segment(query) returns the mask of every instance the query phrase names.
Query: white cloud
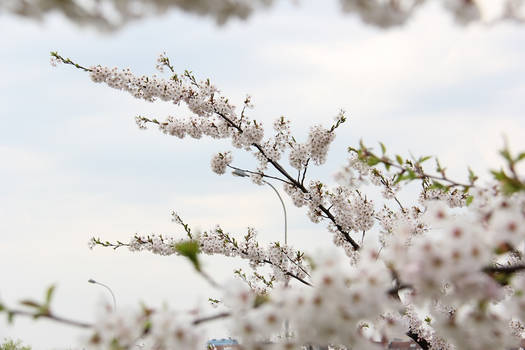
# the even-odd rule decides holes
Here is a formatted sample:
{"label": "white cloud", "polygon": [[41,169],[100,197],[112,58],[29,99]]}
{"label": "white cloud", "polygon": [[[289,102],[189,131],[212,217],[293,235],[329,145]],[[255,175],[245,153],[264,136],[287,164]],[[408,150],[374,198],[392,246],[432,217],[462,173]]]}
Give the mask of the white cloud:
{"label": "white cloud", "polygon": [[[137,131],[132,119],[138,113],[161,118],[169,113],[187,113],[167,104],[152,104],[136,101],[122,93],[92,84],[85,74],[65,66],[50,69],[47,52],[56,49],[85,63],[123,63],[136,71],[153,72],[154,56],[165,49],[175,57],[176,67],[193,69],[200,76],[210,76],[228,96],[237,101],[247,92],[253,93],[257,108],[252,112],[268,127],[276,116],[287,115],[298,128],[298,139],[304,138],[306,127],[316,122],[329,123],[340,107],[348,109],[350,122],[340,129],[326,168],[308,173],[331,181],[331,174],[344,164],[345,146],[357,144],[361,137],[370,145],[381,139],[394,153],[436,154],[461,177],[468,163],[480,172],[499,163],[496,151],[502,144],[500,133],[505,132],[515,150],[525,150],[523,107],[524,50],[522,30],[513,26],[454,28],[442,12],[423,12],[406,28],[386,32],[366,29],[334,8],[305,4],[292,14],[276,11],[255,17],[253,22],[231,25],[218,30],[195,19],[183,19],[183,29],[192,28],[191,35],[179,36],[181,27],[172,23],[182,17],[172,16],[131,27],[114,37],[101,37],[55,22],[42,26],[2,18],[0,28],[17,28],[0,40],[7,53],[0,56],[2,112],[0,134],[0,200],[0,230],[3,239],[0,251],[2,278],[0,293],[9,302],[28,296],[39,298],[48,282],[59,281],[58,305],[64,313],[82,319],[91,317],[91,307],[104,292],[95,290],[85,282],[90,276],[112,285],[123,304],[135,304],[139,295],[152,302],[183,300],[190,295],[210,292],[181,260],[109,250],[87,251],[86,241],[92,233],[111,240],[124,240],[134,233],[181,232],[170,221],[169,210],[176,209],[187,222],[204,230],[219,224],[234,233],[242,234],[247,225],[256,226],[264,243],[282,238],[282,211],[273,191],[230,176],[217,177],[209,172],[209,155],[227,146],[227,142],[181,140],[161,135],[155,130]],[[76,345],[75,332],[43,322],[21,321],[10,329],[0,322],[0,336],[18,336],[37,349]],[[309,223],[304,209],[296,209],[285,199],[288,206],[290,240],[303,250],[330,243],[330,234],[321,226]],[[225,277],[232,271],[227,261],[206,260],[213,272]],[[242,166],[249,157],[237,157],[235,162]]]}

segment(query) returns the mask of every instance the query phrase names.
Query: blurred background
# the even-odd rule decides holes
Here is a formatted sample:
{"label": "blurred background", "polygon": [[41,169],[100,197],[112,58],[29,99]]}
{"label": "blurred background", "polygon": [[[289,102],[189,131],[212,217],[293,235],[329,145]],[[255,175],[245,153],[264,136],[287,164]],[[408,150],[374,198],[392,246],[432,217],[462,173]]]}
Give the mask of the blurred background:
{"label": "blurred background", "polygon": [[[183,258],[98,248],[89,251],[87,243],[91,236],[126,242],[133,234],[166,233],[183,236],[183,231],[169,220],[173,209],[191,226],[205,230],[219,224],[230,233],[242,235],[248,226],[257,228],[260,242],[283,240],[282,208],[273,191],[229,174],[218,176],[210,171],[211,155],[231,148],[226,141],[179,139],[163,135],[156,130],[138,130],[133,119],[137,114],[158,118],[189,114],[186,109],[162,102],[148,103],[90,81],[88,75],[69,66],[50,67],[49,52],[53,50],[86,66],[98,64],[130,68],[137,74],[154,74],[157,55],[165,51],[177,70],[191,69],[199,78],[210,78],[234,104],[241,105],[247,93],[253,96],[255,108],[248,113],[270,129],[273,120],[283,115],[291,119],[295,138],[304,142],[310,125],[320,123],[328,127],[342,107],[350,118],[338,131],[326,164],[308,175],[334,184],[333,174],[346,164],[346,147],[358,145],[361,138],[370,146],[382,140],[393,154],[437,155],[453,177],[466,180],[468,165],[484,180],[489,179],[488,169],[502,166],[497,153],[506,138],[514,151],[525,151],[525,28],[511,21],[490,25],[480,22],[460,26],[440,5],[431,2],[402,25],[386,29],[365,24],[356,16],[348,15],[336,1],[280,1],[251,15],[246,21],[236,16],[217,26],[219,19],[177,9],[132,22],[112,32],[98,30],[95,26],[81,26],[52,11],[41,20],[0,11],[0,300],[13,307],[22,298],[42,299],[46,286],[57,284],[54,308],[58,314],[85,321],[93,320],[95,306],[112,298],[102,287],[86,283],[90,277],[113,288],[119,307],[137,306],[140,301],[152,306],[168,305],[182,309],[206,304],[207,298],[221,296],[200,278]],[[0,338],[18,338],[37,349],[76,349],[83,332],[47,321],[18,318],[10,326],[1,315]],[[303,209],[295,208],[286,197],[289,216],[289,243],[309,253],[332,242],[323,224],[311,225]],[[204,257],[205,268],[221,283],[231,278],[233,269],[243,263],[217,257]],[[233,165],[249,168],[255,164],[250,155],[235,151]],[[229,331],[211,325],[210,337],[227,337]]]}

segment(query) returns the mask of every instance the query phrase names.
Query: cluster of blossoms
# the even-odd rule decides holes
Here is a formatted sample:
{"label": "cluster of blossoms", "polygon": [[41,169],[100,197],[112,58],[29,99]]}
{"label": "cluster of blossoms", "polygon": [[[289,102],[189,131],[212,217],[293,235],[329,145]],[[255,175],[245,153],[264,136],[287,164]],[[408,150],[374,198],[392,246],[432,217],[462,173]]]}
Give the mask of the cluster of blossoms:
{"label": "cluster of blossoms", "polygon": [[[413,15],[417,10],[430,1],[422,0],[409,0],[405,1],[387,0],[372,0],[368,1],[352,0],[341,0],[343,11],[347,12],[356,13],[366,23],[386,28],[405,24]],[[458,24],[466,24],[482,20],[487,20],[485,8],[486,4],[486,0],[441,0],[443,6],[453,17]],[[510,19],[514,20],[523,21],[523,1],[500,1],[499,15],[496,20]]]}
{"label": "cluster of blossoms", "polygon": [[[136,76],[128,69],[122,70],[100,66],[85,68],[52,52],[52,56],[56,61],[74,65],[88,72],[94,82],[106,84],[110,87],[128,92],[137,98],[152,102],[157,100],[168,101],[178,105],[184,102],[193,114],[190,118],[169,117],[162,121],[141,116],[136,118],[139,128],[145,128],[149,124],[156,124],[162,132],[180,138],[187,136],[198,139],[205,135],[214,138],[230,138],[234,147],[253,152],[258,162],[257,168],[251,172],[253,182],[261,185],[270,164],[282,177],[286,191],[295,197],[304,196],[293,201],[298,205],[308,204],[310,220],[317,222],[327,218],[331,223],[331,230],[342,235],[349,246],[355,250],[358,246],[347,231],[338,223],[348,221],[349,210],[360,209],[357,214],[366,213],[369,217],[374,213],[370,210],[363,210],[359,205],[360,199],[344,208],[339,204],[337,212],[332,213],[325,206],[329,201],[330,192],[325,191],[322,183],[316,182],[304,187],[305,177],[309,163],[320,165],[324,163],[331,143],[335,137],[335,130],[347,120],[343,111],[336,116],[334,124],[328,129],[318,125],[311,128],[306,142],[302,145],[291,136],[289,119],[281,117],[272,124],[276,135],[265,139],[263,125],[247,116],[245,111],[253,106],[250,96],[246,98],[241,113],[231,104],[209,80],[199,81],[188,71],[180,75],[175,74],[174,69],[166,55],[161,53],[157,61],[158,70],[168,68],[172,75],[168,80],[158,76]],[[212,170],[219,175],[224,173],[233,160],[230,152],[224,152],[214,155],[211,161]],[[291,176],[279,161],[285,152],[289,152],[289,164],[299,172],[297,178]],[[364,219],[355,226],[346,225],[346,230],[366,231],[371,227],[369,220]]]}
{"label": "cluster of blossoms", "polygon": [[[423,349],[465,349],[469,350],[506,349],[516,346],[525,335],[525,277],[519,273],[525,269],[525,181],[517,173],[515,164],[525,158],[525,152],[513,158],[506,149],[502,153],[508,162],[510,172],[494,172],[499,184],[482,187],[476,184],[476,176],[471,173],[467,184],[450,180],[437,160],[436,174],[425,173],[422,163],[429,157],[409,160],[398,156],[391,158],[381,143],[382,155],[378,155],[361,143],[360,149],[350,149],[348,165],[337,175],[340,185],[330,188],[318,179],[305,182],[307,166],[323,164],[335,130],[345,119],[341,113],[332,128],[312,127],[306,144],[297,143],[290,133],[289,120],[280,117],[274,124],[275,136],[265,140],[262,124],[248,118],[244,112],[251,104],[249,97],[240,115],[209,81],[199,82],[189,73],[166,80],[156,77],[135,77],[128,72],[99,67],[82,68],[89,71],[93,79],[150,101],[157,99],[186,103],[195,116],[187,120],[172,117],[163,122],[142,117],[138,118],[139,125],[157,124],[163,132],[179,136],[231,138],[234,147],[253,151],[259,163],[254,181],[261,182],[270,166],[280,174],[286,192],[297,206],[307,206],[307,216],[314,222],[327,221],[336,248],[310,261],[300,252],[276,242],[264,248],[257,243],[255,229],[249,229],[242,240],[237,240],[218,227],[197,235],[174,213],[174,220],[184,228],[188,237],[183,239],[164,235],[136,236],[128,243],[113,243],[92,239],[89,246],[127,247],[133,251],[145,250],[160,255],[180,254],[190,259],[198,271],[210,279],[199,267],[197,253],[216,254],[247,259],[254,274],[249,278],[240,269],[235,272],[242,280],[222,286],[212,282],[223,294],[222,306],[228,310],[210,317],[203,317],[197,312],[152,311],[146,308],[128,314],[124,311],[101,316],[93,327],[93,335],[88,342],[90,347],[129,349],[141,342],[153,349],[183,348],[201,349],[205,332],[201,325],[207,321],[226,317],[234,336],[240,337],[243,349],[298,349],[305,344],[335,347],[339,349],[375,349],[384,347],[394,338],[410,337]],[[422,185],[421,193],[410,206],[402,205],[397,193],[414,180]],[[380,233],[378,245],[362,247],[350,236],[372,230],[377,221]],[[213,157],[212,168],[219,174],[224,173],[232,161],[230,152],[225,152]],[[365,190],[381,188],[384,201],[379,209],[365,194]],[[291,176],[280,161],[284,152],[289,152],[289,166],[298,170],[297,178]],[[185,242],[195,243],[199,250],[188,250]],[[168,59],[162,58],[158,61],[173,70]],[[264,266],[271,267],[267,276],[258,270]],[[59,62],[75,64],[57,55]],[[44,316],[52,318],[48,309]],[[282,337],[283,323],[287,329]]]}
{"label": "cluster of blossoms", "polygon": [[91,334],[85,341],[86,348],[96,350],[139,348],[144,349],[169,350],[174,349],[206,349],[206,340],[203,336],[204,327],[195,324],[199,319],[201,311],[197,309],[186,312],[177,312],[166,307],[158,310],[149,309],[145,307],[137,309],[123,309],[116,312],[107,307],[100,308],[97,313],[96,320]]}
{"label": "cluster of blossoms", "polygon": [[5,0],[0,3],[0,13],[6,11],[21,16],[37,19],[41,19],[50,12],[58,11],[70,20],[80,25],[88,25],[100,30],[116,30],[131,21],[165,12],[171,9],[175,9],[212,18],[220,25],[233,18],[246,19],[255,10],[269,6],[273,1],[269,0],[150,0],[73,0],[65,2],[61,0],[26,0],[22,1],[14,0]]}
{"label": "cluster of blossoms", "polygon": [[[88,245],[91,249],[98,245],[112,248],[127,247],[131,252],[147,251],[161,256],[181,255],[176,246],[189,240],[198,244],[200,253],[211,255],[221,255],[229,257],[237,257],[248,260],[250,266],[253,270],[250,286],[261,293],[265,292],[267,288],[272,286],[274,281],[286,283],[292,278],[306,284],[311,284],[306,280],[310,278],[311,268],[304,259],[304,254],[290,246],[282,246],[278,241],[270,244],[265,248],[256,241],[257,233],[252,227],[248,229],[242,240],[238,240],[225,232],[218,226],[211,230],[194,235],[188,225],[183,222],[177,214],[173,213],[174,221],[185,227],[188,237],[184,238],[158,234],[142,235],[137,234],[127,243],[117,241],[116,243],[104,242],[97,238],[91,238]],[[265,266],[271,267],[267,277],[257,270]],[[247,277],[239,273],[244,279]]]}
{"label": "cluster of blossoms", "polygon": [[211,165],[212,171],[220,175],[225,173],[228,165],[232,162],[232,157],[231,152],[226,152],[222,153],[219,153],[214,156],[211,161]]}
{"label": "cluster of blossoms", "polygon": [[[524,277],[519,275],[511,279],[512,273],[524,267],[520,245],[525,242],[525,194],[520,192],[508,197],[495,187],[475,189],[467,212],[455,209],[456,205],[444,195],[419,202],[422,208],[414,207],[397,212],[384,210],[378,220],[383,224],[390,219],[388,232],[384,233],[381,251],[364,248],[349,261],[335,250],[316,258],[314,269],[292,271],[302,277],[308,276],[311,287],[286,288],[282,283],[264,290],[265,300],[258,300],[262,290],[233,283],[225,288],[223,303],[228,309],[229,321],[233,333],[241,339],[244,349],[298,349],[305,344],[326,345],[330,344],[340,349],[377,349],[385,346],[389,340],[408,334],[426,349],[508,349],[519,344],[525,319]],[[264,252],[253,239],[256,232],[249,230],[244,241],[239,243],[219,229],[202,234],[202,252],[232,256],[251,256],[250,260],[254,266],[268,260],[273,266],[284,265],[294,253],[276,244]],[[341,186],[329,196],[333,207],[352,203],[352,190]],[[282,326],[286,321],[293,336],[281,337]],[[413,227],[417,221],[423,228]]]}
{"label": "cluster of blossoms", "polygon": [[[99,29],[112,30],[116,29],[131,21],[158,13],[163,13],[169,9],[177,9],[213,18],[217,23],[222,24],[232,18],[244,19],[250,16],[254,11],[266,8],[276,2],[275,0],[121,0],[74,0],[66,2],[60,0],[26,0],[22,1],[14,0],[5,0],[0,3],[0,12],[5,11],[26,17],[40,19],[49,12],[56,10],[60,12],[72,21],[82,25],[91,25]],[[355,14],[364,22],[371,25],[386,28],[405,24],[415,12],[431,0],[407,0],[403,1],[395,0],[339,0],[343,12]],[[493,19],[486,19],[484,15],[485,4],[492,0],[441,0],[442,5],[453,17],[458,23],[465,24],[482,20],[498,21],[509,20],[523,22],[525,18],[524,11],[524,0],[498,0],[499,12]]]}

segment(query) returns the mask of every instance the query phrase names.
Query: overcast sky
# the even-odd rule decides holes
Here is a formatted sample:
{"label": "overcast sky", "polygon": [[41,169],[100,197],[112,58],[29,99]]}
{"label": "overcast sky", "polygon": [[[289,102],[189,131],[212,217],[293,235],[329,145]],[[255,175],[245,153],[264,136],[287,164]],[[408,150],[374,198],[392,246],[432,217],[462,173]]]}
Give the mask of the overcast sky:
{"label": "overcast sky", "polygon": [[[355,18],[340,14],[336,2],[323,2],[296,7],[285,2],[244,22],[233,22],[218,28],[212,21],[175,12],[137,23],[108,36],[72,25],[56,16],[40,24],[4,15],[0,17],[0,299],[13,306],[22,298],[42,298],[46,286],[57,283],[56,312],[84,321],[92,321],[94,305],[109,298],[104,289],[87,283],[90,277],[112,286],[120,308],[143,301],[155,307],[165,302],[177,308],[187,308],[218,294],[192,273],[190,266],[183,259],[100,249],[88,250],[87,241],[93,234],[109,240],[127,241],[134,233],[183,233],[170,222],[170,210],[174,209],[191,225],[205,229],[218,223],[231,232],[242,234],[247,226],[256,227],[264,243],[282,238],[282,211],[273,191],[228,175],[218,176],[209,171],[212,153],[229,149],[228,142],[184,140],[162,135],[156,130],[138,130],[133,120],[137,114],[161,118],[171,114],[188,112],[165,103],[145,103],[118,91],[92,83],[85,73],[63,65],[53,69],[49,64],[49,51],[56,51],[85,65],[99,64],[131,68],[135,73],[153,74],[157,55],[165,50],[179,70],[192,69],[200,78],[208,77],[239,106],[247,92],[253,96],[256,107],[250,114],[268,126],[281,114],[291,118],[297,140],[305,140],[309,125],[320,123],[329,126],[340,108],[347,110],[350,121],[339,130],[326,166],[309,174],[331,183],[333,174],[345,163],[345,148],[362,140],[371,145],[381,140],[395,153],[438,155],[456,177],[465,176],[468,165],[484,176],[489,168],[501,165],[497,155],[505,134],[514,150],[525,150],[525,28],[513,25],[457,27],[437,6],[420,12],[406,27],[385,31],[365,26]],[[74,349],[82,332],[49,322],[18,319],[12,327],[0,319],[0,340],[6,337],[19,338],[36,349]],[[303,251],[330,244],[330,235],[323,226],[310,224],[302,209],[294,209],[288,200],[290,242]],[[218,280],[226,280],[239,262],[207,257],[206,266]],[[236,151],[234,165],[250,167],[254,161]],[[215,337],[229,336],[217,329]]]}

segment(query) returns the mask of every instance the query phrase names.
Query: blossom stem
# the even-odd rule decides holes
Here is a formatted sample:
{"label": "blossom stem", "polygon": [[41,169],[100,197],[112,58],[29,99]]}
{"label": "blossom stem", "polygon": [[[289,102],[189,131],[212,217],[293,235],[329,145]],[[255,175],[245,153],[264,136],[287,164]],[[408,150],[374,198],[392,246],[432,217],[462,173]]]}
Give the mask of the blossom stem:
{"label": "blossom stem", "polygon": [[203,323],[219,319],[230,317],[232,315],[228,312],[222,312],[222,313],[197,319],[192,322],[193,325],[197,325]]}
{"label": "blossom stem", "polygon": [[25,316],[35,318],[41,318],[39,317],[45,318],[61,323],[77,327],[84,328],[92,328],[94,325],[80,321],[73,320],[69,319],[59,316],[53,314],[49,311],[45,313],[33,313],[28,311],[13,309],[7,309],[7,308],[3,311],[12,317],[17,315],[21,316]]}

